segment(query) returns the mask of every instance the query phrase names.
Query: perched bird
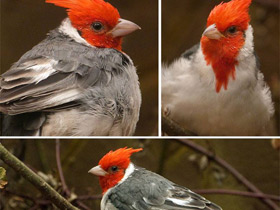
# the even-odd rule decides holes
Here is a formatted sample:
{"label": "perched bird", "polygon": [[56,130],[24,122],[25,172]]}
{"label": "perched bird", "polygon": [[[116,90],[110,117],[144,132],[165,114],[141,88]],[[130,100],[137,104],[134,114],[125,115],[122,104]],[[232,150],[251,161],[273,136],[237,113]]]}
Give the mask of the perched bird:
{"label": "perched bird", "polygon": [[2,76],[0,82],[0,111],[5,114],[3,122],[3,135],[26,135],[63,136],[74,135],[78,136],[127,135],[133,135],[138,119],[141,100],[138,78],[132,60],[122,50],[122,37],[140,28],[139,26],[127,20],[121,19],[118,10],[103,0],[46,0],[47,3],[52,3],[61,7],[67,8],[68,16],[57,29],[49,32],[47,38],[26,53],[6,72]]}
{"label": "perched bird", "polygon": [[252,0],[233,0],[226,3],[222,3],[216,6],[211,12],[207,21],[207,27],[203,33],[201,38],[200,43],[183,53],[181,57],[176,60],[169,66],[163,67],[162,84],[162,104],[164,113],[170,118],[188,130],[199,135],[267,135],[267,128],[274,113],[274,109],[269,88],[264,81],[264,77],[260,70],[260,66],[254,51],[253,34],[253,27],[249,24],[250,18],[248,11]]}
{"label": "perched bird", "polygon": [[141,151],[143,149],[134,149],[125,147],[108,153],[99,161],[99,165],[89,170],[89,172],[99,177],[100,184],[103,191],[103,197],[101,203],[101,210],[114,210],[118,209],[123,210],[170,210],[221,210],[221,207],[220,207],[201,196],[184,187],[178,185],[157,174],[140,167],[136,166],[130,161],[130,157],[133,153]]}

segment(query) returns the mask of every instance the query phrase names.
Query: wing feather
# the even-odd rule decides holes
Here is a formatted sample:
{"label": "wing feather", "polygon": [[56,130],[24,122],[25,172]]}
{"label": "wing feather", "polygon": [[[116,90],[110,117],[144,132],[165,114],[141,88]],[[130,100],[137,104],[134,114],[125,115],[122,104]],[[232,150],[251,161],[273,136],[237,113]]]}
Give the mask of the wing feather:
{"label": "wing feather", "polygon": [[[6,73],[2,75],[0,94],[1,95],[0,102],[1,111],[7,114],[14,115],[28,112],[32,112],[42,110],[80,99],[82,92],[82,87],[86,87],[95,83],[98,79],[100,75],[100,71],[92,72],[92,68],[84,66],[77,69],[77,62],[64,62],[66,61],[59,62],[52,59],[42,57],[34,60],[29,60],[12,69]],[[79,73],[86,69],[88,69],[82,75]]]}
{"label": "wing feather", "polygon": [[[130,180],[129,177],[126,182],[123,182],[120,186],[122,189],[119,190],[124,190],[128,188],[127,184],[135,187],[128,193],[135,197],[137,201],[132,204],[135,210],[147,209],[156,210],[222,210],[222,208],[201,196],[193,192],[187,188],[177,185],[161,176],[152,172],[146,170],[136,166],[136,168],[132,175]],[[111,193],[116,194],[116,197],[122,197],[115,191]],[[129,203],[132,201],[128,200],[125,202]]]}
{"label": "wing feather", "polygon": [[21,57],[19,61],[12,66],[11,69],[4,73],[0,79],[0,111],[6,114],[13,115],[37,111],[60,110],[62,109],[81,105],[81,100],[85,91],[89,88],[95,88],[96,86],[107,85],[111,80],[112,72],[123,68],[126,57],[122,53],[112,49],[106,49],[94,48],[76,43],[69,37],[62,34],[57,30],[53,30],[47,38]]}

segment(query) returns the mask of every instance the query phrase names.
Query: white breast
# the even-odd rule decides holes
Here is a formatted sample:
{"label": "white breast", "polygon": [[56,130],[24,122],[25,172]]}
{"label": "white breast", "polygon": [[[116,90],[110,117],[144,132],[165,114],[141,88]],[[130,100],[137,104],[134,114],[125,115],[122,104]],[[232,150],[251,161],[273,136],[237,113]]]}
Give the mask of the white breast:
{"label": "white breast", "polygon": [[207,66],[202,53],[201,48],[192,61],[182,58],[173,63],[172,65],[162,71],[166,71],[162,81],[162,92],[163,108],[169,112],[171,118],[188,129],[200,135],[260,135],[267,125],[274,111],[270,93],[268,87],[264,86],[263,77],[261,72],[256,79],[256,63],[253,56],[252,37],[250,34],[253,30],[249,26],[246,42],[239,55],[240,61],[238,66],[236,66],[236,80],[230,79],[227,90],[222,89],[218,94],[215,90],[215,76],[211,66]]}

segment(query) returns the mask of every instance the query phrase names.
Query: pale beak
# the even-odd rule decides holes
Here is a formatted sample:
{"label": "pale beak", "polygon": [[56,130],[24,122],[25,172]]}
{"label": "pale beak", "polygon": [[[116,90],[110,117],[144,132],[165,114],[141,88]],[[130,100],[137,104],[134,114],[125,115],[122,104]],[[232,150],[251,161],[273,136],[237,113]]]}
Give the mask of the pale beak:
{"label": "pale beak", "polygon": [[203,36],[205,36],[209,38],[209,39],[213,39],[217,40],[221,38],[222,37],[223,37],[225,36],[221,33],[220,32],[216,27],[216,24],[213,24],[211,25],[205,29],[205,30],[202,35]]}
{"label": "pale beak", "polygon": [[95,167],[94,167],[87,172],[97,176],[106,176],[108,173],[104,170],[102,169],[100,165],[99,165]]}
{"label": "pale beak", "polygon": [[141,29],[138,25],[130,21],[122,19],[119,19],[119,20],[118,24],[108,33],[112,34],[113,37],[122,37],[127,35],[139,29]]}

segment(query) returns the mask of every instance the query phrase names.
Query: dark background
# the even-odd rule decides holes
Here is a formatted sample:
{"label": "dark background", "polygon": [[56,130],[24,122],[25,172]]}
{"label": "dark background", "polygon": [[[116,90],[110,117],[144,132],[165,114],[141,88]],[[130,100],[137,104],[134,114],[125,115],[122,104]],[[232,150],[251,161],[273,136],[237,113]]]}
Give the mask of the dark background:
{"label": "dark background", "polygon": [[[205,28],[208,16],[215,5],[217,5],[223,1],[219,0],[162,0],[162,58],[164,63],[171,63],[176,58],[177,58],[187,49],[198,43]],[[279,51],[280,46],[279,39],[279,30],[280,32],[279,23],[280,18],[279,15],[279,0],[253,0],[249,12],[251,16],[251,24],[254,29],[254,36],[255,50],[261,62],[261,70],[264,74],[265,80],[271,88],[273,101],[274,101],[276,110],[274,119],[275,135],[280,135],[279,118],[280,120],[279,108],[280,86],[280,65],[279,60],[280,56]]]}
{"label": "dark background", "polygon": [[[139,74],[142,96],[142,105],[140,115],[140,121],[138,122],[135,135],[147,136],[152,135],[157,135],[158,107],[158,2],[146,0],[144,1],[127,1],[111,0],[110,3],[118,9],[122,18],[132,21],[139,25],[142,29],[131,34],[124,38],[123,51],[129,55],[137,68],[138,76]],[[26,52],[45,38],[47,32],[59,26],[61,21],[67,16],[64,8],[57,7],[52,4],[46,4],[44,0],[1,0],[1,73],[3,73]]]}
{"label": "dark background", "polygon": [[[102,193],[99,185],[98,178],[88,173],[89,169],[97,165],[99,161],[108,151],[117,149],[126,146],[135,148],[144,147],[143,151],[132,155],[132,161],[137,165],[160,174],[176,183],[187,187],[193,190],[198,189],[229,189],[234,190],[247,191],[243,184],[240,184],[229,172],[212,161],[207,159],[204,155],[182,145],[175,140],[61,140],[61,157],[63,170],[67,185],[77,196],[86,195],[94,195]],[[279,151],[273,149],[270,140],[245,140],[194,140],[194,142],[213,152],[216,156],[225,160],[257,187],[265,193],[270,194],[279,195],[279,191],[280,187],[279,182]],[[59,181],[55,156],[55,141],[51,140],[5,140],[1,142],[12,152],[20,156],[24,163],[34,170],[42,172],[50,177],[53,176],[52,180]],[[270,208],[263,204],[259,199],[240,196],[224,195],[212,194],[214,195],[203,195],[208,199],[220,205],[225,210],[269,210]],[[28,196],[35,197],[41,195],[31,184],[17,174],[10,168],[0,162],[0,166],[3,166],[7,171],[7,179],[8,183],[7,188],[13,192],[22,193]],[[16,203],[17,205],[26,203],[26,200],[17,199],[13,196],[2,196],[0,192],[0,201],[11,204]],[[94,210],[99,209],[100,200],[84,202]],[[4,210],[12,210],[9,206]]]}

